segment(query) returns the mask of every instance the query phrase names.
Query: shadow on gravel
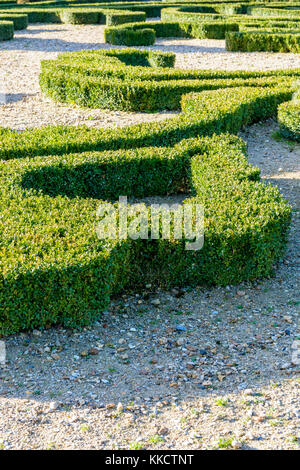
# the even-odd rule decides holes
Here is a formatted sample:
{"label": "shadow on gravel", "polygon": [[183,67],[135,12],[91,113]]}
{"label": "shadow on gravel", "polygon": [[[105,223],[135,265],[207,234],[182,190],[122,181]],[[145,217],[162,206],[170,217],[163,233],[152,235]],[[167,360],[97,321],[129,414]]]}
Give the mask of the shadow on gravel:
{"label": "shadow on gravel", "polygon": [[23,100],[24,98],[34,96],[34,94],[18,93],[14,93],[16,94],[8,93],[10,94],[5,94],[4,101],[2,102],[0,102],[0,106],[3,105],[5,105],[17,102]]}
{"label": "shadow on gravel", "polygon": [[[79,50],[111,48],[126,48],[126,46],[113,46],[103,43],[91,43],[69,42],[64,40],[56,39],[47,39],[27,37],[27,29],[25,37],[21,35],[17,36],[11,41],[3,42],[0,47],[0,51],[5,51],[12,50],[16,51],[21,50],[21,51],[62,52]],[[181,45],[163,45],[158,42],[151,48],[156,48],[162,51],[168,52],[185,53],[209,53],[226,52],[225,48],[212,48],[203,46]],[[30,31],[30,34],[36,34],[38,31]],[[21,47],[17,47],[19,43]],[[63,30],[59,30],[60,33]]]}

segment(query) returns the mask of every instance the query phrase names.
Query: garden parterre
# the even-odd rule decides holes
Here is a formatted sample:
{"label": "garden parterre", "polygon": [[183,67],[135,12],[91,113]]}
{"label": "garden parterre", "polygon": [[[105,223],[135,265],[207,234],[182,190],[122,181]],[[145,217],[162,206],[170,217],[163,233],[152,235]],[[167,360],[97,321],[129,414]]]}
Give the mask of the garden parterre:
{"label": "garden parterre", "polygon": [[[268,275],[284,251],[290,218],[290,209],[277,190],[259,182],[259,171],[247,164],[245,147],[241,140],[221,132],[238,132],[241,127],[274,114],[279,103],[288,99],[293,92],[287,87],[241,88],[211,91],[182,96],[183,114],[162,123],[137,125],[117,130],[94,130],[83,128],[43,128],[18,134],[6,130],[2,131],[1,147],[2,169],[2,190],[1,305],[1,327],[3,333],[56,324],[70,326],[86,324],[99,315],[108,304],[111,295],[131,286],[138,286],[150,281],[160,285],[210,284],[225,285]],[[199,251],[185,251],[185,240],[98,240],[96,233],[96,209],[103,200],[115,200],[121,195],[141,197],[157,194],[172,194],[182,190],[191,191],[186,203],[205,205],[205,246]],[[198,138],[218,133],[220,136]]]}
{"label": "garden parterre", "polygon": [[[254,50],[298,52],[298,49],[286,47],[291,42],[289,38],[281,38],[279,46],[278,39],[270,36],[270,28],[281,35],[290,34],[297,31],[299,24],[299,16],[300,6],[296,2],[291,9],[290,4],[283,2],[279,4],[254,5],[249,2],[192,2],[188,4],[184,2],[122,2],[99,3],[65,2],[42,2],[18,5],[3,5],[0,14],[12,13],[27,14],[29,22],[83,24],[105,24],[109,26],[106,35],[107,42],[122,45],[150,45],[154,43],[156,37],[167,37],[171,30],[175,36],[184,37],[207,38],[223,39],[228,36],[228,47],[232,50],[243,50],[250,51]],[[161,16],[162,21],[159,27],[152,25],[152,32],[149,31],[150,26],[145,24],[146,17],[154,17]],[[250,29],[251,36],[245,35],[242,31]],[[236,32],[241,31],[241,35],[229,35],[232,31]],[[117,25],[131,24],[121,28]],[[259,36],[253,34],[259,31]],[[281,48],[283,42],[286,48]]]}
{"label": "garden parterre", "polygon": [[[25,329],[60,324],[67,326],[83,325],[100,315],[109,303],[111,296],[131,286],[142,287],[147,281],[157,285],[226,285],[268,276],[284,251],[291,216],[290,208],[277,189],[261,184],[258,169],[248,166],[245,146],[238,138],[223,133],[237,133],[243,126],[275,115],[279,104],[291,98],[297,70],[266,73],[236,72],[182,71],[173,69],[174,55],[149,51],[127,50],[81,52],[63,55],[56,61],[43,62],[40,80],[42,90],[57,100],[114,109],[156,111],[160,109],[182,109],[182,114],[162,123],[143,124],[115,130],[51,127],[20,133],[1,129],[0,156],[2,160],[2,228],[0,295],[1,305],[1,333],[11,333]],[[174,194],[183,191],[187,192],[186,204],[205,204],[205,243],[203,249],[195,252],[185,250],[185,240],[98,240],[96,232],[98,205],[107,200],[116,201],[121,194],[133,197]]]}

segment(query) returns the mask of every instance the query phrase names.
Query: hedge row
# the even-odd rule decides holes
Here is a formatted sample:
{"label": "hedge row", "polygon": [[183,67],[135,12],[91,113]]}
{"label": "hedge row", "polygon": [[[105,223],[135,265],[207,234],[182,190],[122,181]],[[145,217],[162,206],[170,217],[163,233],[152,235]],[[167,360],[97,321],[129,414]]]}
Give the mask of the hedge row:
{"label": "hedge row", "polygon": [[[137,21],[144,21],[146,16],[161,16],[165,22],[194,23],[192,37],[204,37],[199,29],[199,36],[195,35],[197,31],[196,25],[204,21],[215,22],[228,22],[242,24],[255,20],[258,29],[266,27],[269,16],[264,16],[266,8],[260,8],[263,13],[259,17],[247,15],[247,3],[231,2],[196,3],[188,5],[184,2],[180,3],[166,2],[111,2],[107,3],[95,2],[86,4],[82,2],[44,2],[17,6],[13,5],[0,10],[0,14],[7,12],[28,14],[30,23],[36,22],[86,24],[98,24],[117,25]],[[271,9],[273,13],[271,18],[277,21],[281,20],[284,28],[284,22],[300,19],[290,10],[281,8]]]}
{"label": "hedge row", "polygon": [[4,160],[31,157],[39,155],[59,155],[70,152],[80,152],[94,150],[109,150],[126,149],[149,146],[160,146],[173,145],[185,138],[202,136],[225,132],[238,133],[242,127],[277,114],[277,105],[291,98],[293,90],[289,88],[232,88],[209,91],[205,91],[199,94],[196,111],[189,112],[190,103],[183,98],[183,113],[162,122],[152,123],[145,123],[114,130],[93,129],[85,127],[52,127],[27,130],[19,134],[12,131],[3,132],[0,142],[0,158]]}
{"label": "hedge row", "polygon": [[279,32],[272,33],[267,31],[261,32],[252,31],[250,32],[232,32],[226,33],[226,49],[230,51],[259,51],[282,52],[291,52],[296,53],[300,52],[300,32],[295,31]]}
{"label": "hedge row", "polygon": [[248,13],[254,16],[263,17],[278,17],[283,16],[287,18],[299,18],[300,14],[300,7],[299,5],[297,10],[288,9],[284,8],[272,8],[256,6],[249,6],[247,9]]}
{"label": "hedge row", "polygon": [[294,140],[300,142],[300,103],[299,99],[283,103],[278,107],[278,121],[280,125],[280,131],[283,136],[289,139]]}
{"label": "hedge row", "polygon": [[77,24],[103,24],[112,25],[123,24],[129,22],[145,21],[146,15],[143,11],[138,12],[124,10],[106,9],[94,7],[74,8],[48,8],[27,8],[22,5],[19,9],[0,10],[0,15],[8,13],[19,14],[27,14],[29,23],[54,23]]}
{"label": "hedge row", "polygon": [[[198,23],[186,23],[164,22],[131,23],[123,27],[118,26],[111,28],[105,28],[105,42],[116,45],[152,45],[155,41],[155,37],[188,37],[202,39],[206,38],[215,39],[225,39],[225,33],[232,31],[239,31],[239,25],[236,23],[216,21],[205,21]],[[153,42],[147,41],[147,37],[143,38],[145,28],[154,30],[154,35]],[[130,39],[134,37],[134,41]]]}
{"label": "hedge row", "polygon": [[12,39],[14,35],[14,26],[12,21],[4,21],[0,20],[0,41],[3,41]]}
{"label": "hedge row", "polygon": [[136,30],[134,28],[126,27],[111,27],[105,29],[105,42],[115,45],[138,46],[146,46],[153,45],[156,39],[156,35],[154,29],[147,28],[143,28]]}
{"label": "hedge row", "polygon": [[0,14],[0,21],[13,21],[14,31],[26,29],[28,26],[28,15],[16,14]]}
{"label": "hedge row", "polygon": [[[109,303],[111,295],[133,286],[144,285],[148,282],[165,286],[208,284],[226,285],[269,275],[284,250],[290,219],[290,209],[283,200],[278,190],[259,182],[259,171],[247,164],[245,144],[234,136],[223,135],[211,138],[184,140],[172,147],[154,147],[108,152],[96,152],[13,160],[1,166],[1,190],[0,205],[3,216],[1,220],[0,293],[0,334],[7,334],[30,328],[38,328],[58,324],[69,327],[87,324],[99,316]],[[96,232],[97,222],[96,211],[102,201],[115,200],[122,194],[141,197],[176,193],[183,188],[194,196],[183,203],[192,205],[201,204],[205,205],[204,247],[199,251],[186,250],[186,243],[195,241],[184,233],[182,239],[174,239],[174,232],[171,228],[171,239],[145,240],[98,239]]]}
{"label": "hedge row", "polygon": [[[83,54],[79,52],[63,54],[56,60],[42,61],[40,80],[41,90],[48,96],[58,101],[78,104],[82,106],[96,108],[136,111],[153,112],[160,110],[180,110],[180,102],[182,94],[194,91],[242,86],[254,87],[261,86],[269,87],[292,83],[292,77],[260,73],[260,74],[196,71],[177,71],[170,69],[156,70],[148,65],[158,65],[148,60],[154,55],[151,51],[131,51],[117,50],[105,51],[101,50]],[[157,56],[163,58],[166,56],[162,53]],[[298,73],[293,72],[292,76]]]}

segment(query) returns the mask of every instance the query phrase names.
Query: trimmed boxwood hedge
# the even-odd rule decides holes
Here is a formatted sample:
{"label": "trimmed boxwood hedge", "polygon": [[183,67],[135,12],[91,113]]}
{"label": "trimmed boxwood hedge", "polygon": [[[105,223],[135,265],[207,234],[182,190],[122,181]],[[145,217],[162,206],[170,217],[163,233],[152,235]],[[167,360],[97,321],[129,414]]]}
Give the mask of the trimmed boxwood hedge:
{"label": "trimmed boxwood hedge", "polygon": [[146,15],[144,12],[140,11],[133,12],[128,10],[128,11],[107,10],[103,12],[105,14],[106,18],[106,23],[108,26],[112,26],[121,24],[134,22],[141,21],[145,21],[146,17]]}
{"label": "trimmed boxwood hedge", "polygon": [[[300,14],[300,7],[298,4],[298,9],[292,10],[294,9],[278,8],[269,8],[266,6],[260,7],[262,6],[248,6],[247,10],[250,15],[261,17],[276,17],[295,18],[299,18]],[[283,3],[281,7],[284,7]]]}
{"label": "trimmed boxwood hedge", "polygon": [[300,31],[294,30],[296,31],[278,32],[273,32],[275,33],[265,31],[261,32],[252,31],[250,32],[230,32],[226,33],[226,49],[230,51],[250,51],[248,52],[257,51],[284,52],[291,52],[296,53],[300,52]]}
{"label": "trimmed boxwood hedge", "polygon": [[22,14],[24,15],[18,14],[0,14],[0,21],[13,21],[14,31],[26,29],[28,26],[28,15]]}
{"label": "trimmed boxwood hedge", "polygon": [[[260,182],[259,170],[247,163],[246,145],[237,137],[223,133],[238,133],[242,127],[275,115],[279,104],[291,98],[300,70],[269,72],[183,71],[164,66],[174,66],[174,55],[154,51],[124,50],[88,51],[62,54],[56,61],[43,61],[40,80],[42,89],[54,98],[89,105],[99,104],[115,109],[181,109],[182,113],[162,122],[140,124],[119,129],[92,129],[85,127],[51,127],[29,130],[19,133],[0,128],[1,189],[0,202],[0,334],[14,333],[21,330],[56,325],[72,326],[85,325],[98,317],[109,304],[110,297],[132,287],[142,287],[150,281],[154,285],[226,285],[268,276],[284,251],[292,212],[277,189]],[[182,191],[189,193],[184,204],[205,204],[205,236],[203,249],[191,252],[185,249],[186,239],[130,240],[98,240],[96,233],[97,219],[96,210],[106,200],[116,201],[121,194],[130,197],[175,194]]]}
{"label": "trimmed boxwood hedge", "polygon": [[86,5],[83,7],[79,7],[76,3],[74,7],[68,6],[58,8],[59,4],[50,5],[49,8],[41,8],[42,3],[35,6],[31,4],[29,8],[23,5],[17,8],[5,9],[0,10],[0,15],[9,13],[18,14],[27,14],[29,23],[49,23],[84,24],[98,24],[96,23],[111,25],[115,25],[133,22],[145,21],[147,15],[142,11],[132,11],[123,9],[117,10],[111,7],[109,8],[103,8],[103,4],[95,5]]}
{"label": "trimmed boxwood hedge", "polygon": [[[216,21],[205,21],[198,23],[162,22],[132,23],[126,25],[126,28],[118,26],[116,27],[110,27],[105,29],[105,42],[117,45],[148,45],[147,43],[143,44],[141,42],[137,43],[128,44],[127,36],[133,33],[127,33],[128,30],[133,30],[138,32],[146,28],[150,28],[155,31],[156,37],[189,37],[201,39],[207,38],[214,39],[225,39],[225,33],[231,31],[239,31],[239,25],[236,23]],[[137,40],[141,36],[137,34]]]}
{"label": "trimmed boxwood hedge", "polygon": [[29,157],[40,155],[62,154],[70,152],[80,152],[94,150],[110,150],[135,148],[145,146],[156,146],[173,145],[185,138],[209,135],[223,132],[238,133],[241,127],[276,115],[278,105],[292,97],[293,90],[289,88],[241,88],[202,91],[198,96],[197,105],[197,112],[189,112],[187,97],[182,99],[184,113],[161,122],[153,123],[144,123],[114,130],[93,129],[85,127],[66,127],[62,126],[27,130],[19,134],[11,131],[2,132],[0,143],[0,158],[4,160]]}
{"label": "trimmed boxwood hedge", "polygon": [[[259,170],[247,164],[245,143],[229,134],[208,138],[184,140],[172,147],[151,147],[126,150],[74,154],[7,161],[0,169],[2,181],[0,203],[1,210],[0,303],[0,333],[5,334],[21,330],[58,324],[70,327],[87,324],[108,307],[110,296],[132,286],[138,286],[150,282],[166,286],[177,285],[215,284],[222,285],[269,275],[284,249],[290,220],[290,208],[283,200],[278,190],[259,182]],[[205,205],[205,240],[203,249],[189,252],[185,248],[186,238],[165,240],[98,240],[96,233],[96,211],[101,201],[115,200],[121,195],[140,197],[175,193],[183,188],[190,189],[192,197],[184,203]],[[189,96],[188,103],[195,98]]]}
{"label": "trimmed boxwood hedge", "polygon": [[115,45],[138,46],[146,46],[155,44],[156,35],[154,30],[149,28],[144,28],[136,30],[134,28],[126,27],[110,27],[105,29],[105,42]]}
{"label": "trimmed boxwood hedge", "polygon": [[[254,73],[202,71],[176,70],[168,69],[160,70],[148,65],[156,65],[150,62],[148,57],[153,57],[153,51],[125,50],[114,50],[67,53],[60,55],[58,60],[42,61],[40,79],[41,90],[48,96],[58,101],[78,104],[82,106],[96,108],[151,112],[167,109],[172,110],[180,110],[180,102],[182,94],[194,91],[242,86],[263,86],[268,87],[277,86],[281,83],[292,84],[293,77],[298,72],[293,72],[291,78],[287,78],[288,72],[283,76],[277,73]],[[165,57],[164,53],[160,53],[161,58]]]}
{"label": "trimmed boxwood hedge", "polygon": [[59,12],[59,16],[62,23],[69,24],[97,24],[101,22],[102,17],[101,13],[97,10],[88,10],[90,11],[79,9],[78,10],[72,9],[66,9]]}
{"label": "trimmed boxwood hedge", "polygon": [[12,21],[1,21],[0,19],[0,41],[3,41],[12,39],[14,35],[14,26]]}
{"label": "trimmed boxwood hedge", "polygon": [[[29,22],[46,22],[55,23],[63,21],[78,24],[99,23],[111,26],[136,21],[144,21],[146,17],[156,17],[161,15],[164,22],[178,22],[182,24],[193,24],[194,34],[201,34],[192,37],[206,37],[197,26],[203,22],[232,23],[240,25],[255,21],[255,28],[260,29],[266,27],[271,20],[282,23],[282,28],[286,27],[285,23],[291,22],[296,23],[300,19],[295,11],[288,9],[286,5],[281,4],[276,8],[263,8],[259,7],[262,13],[258,16],[251,16],[251,4],[235,2],[215,2],[211,3],[201,2],[194,3],[180,2],[100,2],[84,3],[83,0],[78,2],[67,1],[63,2],[39,2],[26,5],[12,5],[3,7],[0,13],[24,13],[29,15]],[[271,10],[272,16],[264,16],[268,10]],[[224,38],[224,31],[222,35],[210,37]],[[214,33],[220,33],[220,29]],[[250,14],[246,14],[248,9]]]}
{"label": "trimmed boxwood hedge", "polygon": [[282,135],[286,138],[300,142],[300,99],[295,99],[295,100],[283,103],[279,105],[278,110],[278,121],[280,125],[280,131]]}

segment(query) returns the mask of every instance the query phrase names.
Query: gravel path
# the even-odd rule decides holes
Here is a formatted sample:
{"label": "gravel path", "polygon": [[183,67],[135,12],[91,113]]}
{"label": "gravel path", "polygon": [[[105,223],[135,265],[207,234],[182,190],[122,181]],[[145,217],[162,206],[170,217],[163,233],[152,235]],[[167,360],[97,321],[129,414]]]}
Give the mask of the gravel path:
{"label": "gravel path", "polygon": [[[245,130],[241,135],[249,143],[249,160],[262,169],[262,176],[272,184],[277,184],[295,208],[288,252],[273,278],[260,282],[222,288],[173,289],[169,293],[147,287],[143,293],[115,300],[99,322],[81,331],[57,329],[20,334],[6,339],[7,363],[0,367],[0,449],[82,449],[86,448],[109,449],[203,449],[226,448],[263,449],[299,449],[300,438],[299,427],[300,408],[299,399],[300,364],[293,353],[300,340],[299,317],[299,175],[300,145],[274,140],[273,135],[278,126],[271,120]],[[8,80],[8,91],[14,95],[10,104],[0,107],[0,124],[17,129],[51,123],[91,123],[100,127],[120,125],[152,119],[153,115],[103,112],[60,106],[44,100],[38,91],[37,78],[40,58],[55,57],[57,51],[94,47],[101,27],[92,26],[78,27],[66,25],[34,25],[25,32],[17,33],[14,41],[0,44],[1,69]],[[220,41],[168,40],[159,43],[177,52],[177,65],[186,67],[253,68],[255,62],[266,68],[300,66],[300,56],[273,54],[231,54],[224,52],[224,43]],[[98,45],[104,47],[99,36]],[[232,58],[239,62],[231,63]]]}

